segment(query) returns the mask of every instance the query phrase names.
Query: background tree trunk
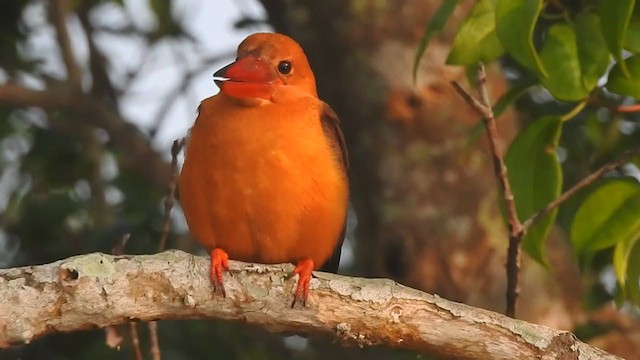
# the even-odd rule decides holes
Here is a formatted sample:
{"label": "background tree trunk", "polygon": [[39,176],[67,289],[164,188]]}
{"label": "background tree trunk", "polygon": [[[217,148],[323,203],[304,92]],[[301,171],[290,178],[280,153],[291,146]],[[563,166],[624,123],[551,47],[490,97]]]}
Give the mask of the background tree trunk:
{"label": "background tree trunk", "polygon": [[[470,131],[479,119],[450,86],[450,81],[465,81],[464,68],[444,65],[455,30],[472,3],[468,1],[456,11],[444,32],[432,40],[422,61],[416,86],[412,82],[411,71],[416,50],[426,24],[441,2],[404,0],[391,2],[330,0],[319,2],[293,1],[262,1],[276,30],[288,33],[302,43],[316,74],[320,96],[334,108],[342,119],[351,155],[352,202],[357,216],[356,272],[392,278],[405,284],[455,300],[498,311],[504,311],[505,274],[504,267],[507,238],[497,204],[497,189],[484,137],[470,143]],[[539,305],[560,294],[547,272],[537,265],[527,264],[523,270],[523,289],[526,294],[535,294],[541,301],[521,301],[519,316],[565,329],[573,325],[562,302],[554,309]],[[513,112],[500,117],[499,128],[505,147],[513,137],[516,126]],[[489,84],[494,100],[506,91],[506,82],[496,68],[489,72]],[[560,263],[567,253],[559,243]]]}

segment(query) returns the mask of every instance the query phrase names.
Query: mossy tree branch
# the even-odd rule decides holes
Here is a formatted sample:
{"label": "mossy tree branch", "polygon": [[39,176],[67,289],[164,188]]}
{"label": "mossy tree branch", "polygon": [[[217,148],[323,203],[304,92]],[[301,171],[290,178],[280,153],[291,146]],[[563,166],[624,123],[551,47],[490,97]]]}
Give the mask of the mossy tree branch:
{"label": "mossy tree branch", "polygon": [[156,255],[117,256],[95,253],[74,257],[44,265],[0,270],[0,348],[25,343],[52,332],[68,332],[102,327],[137,320],[186,319],[190,318],[235,320],[258,325],[271,331],[283,331],[310,334],[327,334],[347,344],[365,346],[377,344],[415,350],[422,353],[462,359],[488,358],[497,359],[529,358],[596,359],[614,359],[618,358],[577,340],[573,334],[514,319],[492,312],[449,301],[439,297],[406,287],[385,279],[366,279],[319,273],[311,282],[312,291],[306,308],[289,309],[290,299],[296,279],[287,279],[293,267],[287,264],[265,265],[230,262],[230,273],[225,277],[227,297],[223,298],[213,292],[208,277],[208,259],[177,251],[167,251]]}

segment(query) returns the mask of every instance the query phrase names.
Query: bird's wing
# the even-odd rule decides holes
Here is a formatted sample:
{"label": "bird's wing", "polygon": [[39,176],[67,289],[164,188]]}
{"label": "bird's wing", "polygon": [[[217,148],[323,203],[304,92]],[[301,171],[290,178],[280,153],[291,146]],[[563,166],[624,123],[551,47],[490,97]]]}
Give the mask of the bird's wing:
{"label": "bird's wing", "polygon": [[[348,155],[347,149],[344,137],[340,127],[340,120],[336,114],[329,105],[324,104],[321,115],[321,122],[323,131],[342,166],[342,168],[346,179],[349,166]],[[337,273],[341,254],[341,250],[345,235],[346,227],[346,217],[345,219],[345,225],[342,231],[338,242],[330,259],[324,263],[320,270],[330,272]]]}
{"label": "bird's wing", "polygon": [[337,115],[330,106],[324,103],[321,116],[322,127],[326,137],[328,138],[337,156],[340,155],[339,158],[344,168],[345,172],[348,170],[349,166],[348,154],[345,140],[342,132],[340,128],[340,121]]}

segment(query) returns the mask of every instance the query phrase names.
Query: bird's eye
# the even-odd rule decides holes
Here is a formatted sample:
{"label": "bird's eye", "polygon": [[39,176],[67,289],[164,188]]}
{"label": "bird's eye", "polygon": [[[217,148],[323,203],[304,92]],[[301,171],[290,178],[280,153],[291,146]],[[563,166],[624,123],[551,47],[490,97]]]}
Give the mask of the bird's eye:
{"label": "bird's eye", "polygon": [[286,75],[290,73],[292,69],[292,65],[290,61],[286,61],[286,60],[280,62],[277,67],[279,72],[282,74]]}

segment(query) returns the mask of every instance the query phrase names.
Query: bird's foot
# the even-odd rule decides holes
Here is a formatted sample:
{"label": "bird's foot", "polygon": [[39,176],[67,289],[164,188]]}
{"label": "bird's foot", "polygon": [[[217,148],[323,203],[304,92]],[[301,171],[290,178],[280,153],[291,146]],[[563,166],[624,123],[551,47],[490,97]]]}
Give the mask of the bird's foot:
{"label": "bird's foot", "polygon": [[210,255],[211,262],[210,271],[210,279],[214,287],[214,293],[219,289],[223,296],[226,297],[226,293],[223,282],[223,272],[228,269],[228,254],[223,250],[219,248],[214,248]]}
{"label": "bird's foot", "polygon": [[310,282],[312,274],[314,267],[314,262],[310,259],[301,259],[298,263],[291,275],[292,277],[298,273],[299,277],[296,290],[294,296],[294,298],[291,304],[291,308],[294,308],[295,305],[301,298],[302,302],[302,306],[305,307],[309,292]]}

